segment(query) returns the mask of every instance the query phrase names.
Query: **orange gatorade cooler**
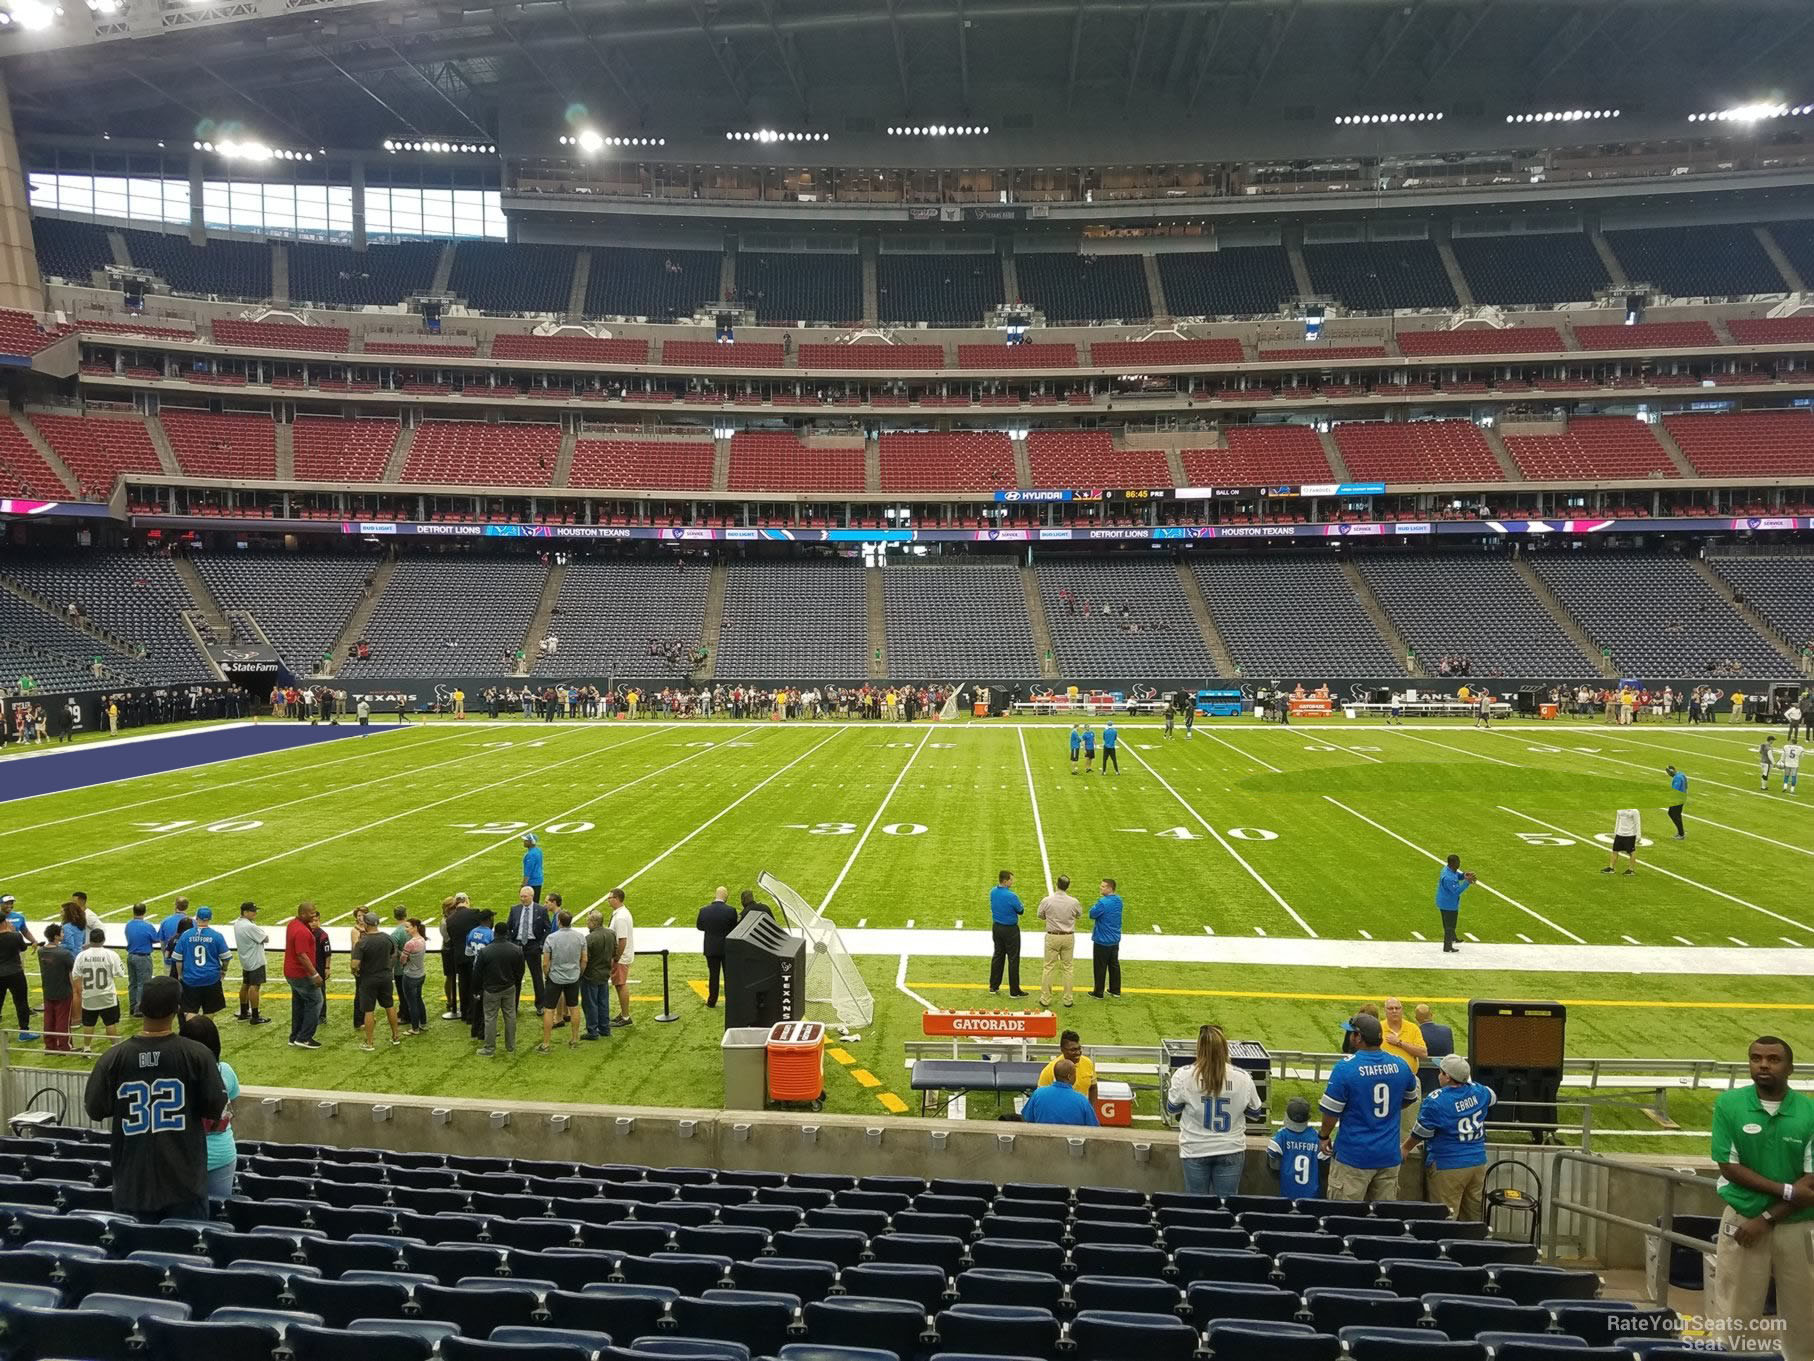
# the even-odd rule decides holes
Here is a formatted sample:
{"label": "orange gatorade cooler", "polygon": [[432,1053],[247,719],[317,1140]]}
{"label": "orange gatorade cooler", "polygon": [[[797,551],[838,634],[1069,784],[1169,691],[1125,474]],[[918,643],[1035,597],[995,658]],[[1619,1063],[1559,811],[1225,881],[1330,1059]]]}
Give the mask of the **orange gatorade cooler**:
{"label": "orange gatorade cooler", "polygon": [[1132,1125],[1133,1107],[1133,1090],[1129,1083],[1114,1081],[1099,1081],[1097,1085],[1098,1093],[1093,1105],[1101,1125],[1107,1127],[1128,1127]]}
{"label": "orange gatorade cooler", "polygon": [[813,1021],[792,1021],[775,1024],[770,1030],[767,1042],[768,1097],[771,1102],[804,1103],[819,1101],[824,1092],[823,1069],[825,1041],[824,1025]]}
{"label": "orange gatorade cooler", "polygon": [[1559,707],[1557,703],[1544,702],[1539,705],[1539,715],[1541,719],[1553,719],[1557,718]]}

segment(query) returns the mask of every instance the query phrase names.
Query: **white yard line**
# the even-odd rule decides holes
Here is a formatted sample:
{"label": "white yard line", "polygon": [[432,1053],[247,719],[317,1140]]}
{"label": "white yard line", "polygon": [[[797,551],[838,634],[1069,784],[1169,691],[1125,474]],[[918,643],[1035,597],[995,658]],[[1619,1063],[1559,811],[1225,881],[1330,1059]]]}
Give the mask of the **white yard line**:
{"label": "white yard line", "polygon": [[1806,856],[1814,856],[1814,850],[1809,849],[1726,824],[1695,814],[1684,813],[1684,819],[1718,828]]}
{"label": "white yard line", "polygon": [[1054,889],[1043,825],[1024,732],[1018,730],[1017,735],[1025,774],[1047,895],[1053,894]]}
{"label": "white yard line", "polygon": [[1506,761],[1469,749],[1415,735],[1400,727],[1394,727],[1387,730],[1410,740],[1509,767],[1520,768],[1515,762]]}
{"label": "white yard line", "polygon": [[[1331,796],[1324,795],[1326,801],[1439,865],[1447,863],[1443,858],[1412,842],[1398,833]],[[1477,885],[1488,893],[1543,924],[1576,944],[1587,944],[1584,939],[1483,881],[1476,880]]]}
{"label": "white yard line", "polygon": [[[61,825],[71,822],[123,812],[175,799],[188,799],[260,781],[291,777],[315,770],[348,763],[375,759],[382,755],[396,754],[397,746],[382,743],[374,750],[365,749],[367,744],[362,742],[359,753],[305,766],[291,767],[193,789],[182,790],[107,808],[88,811],[17,827],[0,829],[0,838]],[[455,734],[419,743],[404,750],[412,751],[458,739],[462,734]],[[264,753],[250,754],[236,759],[243,761],[257,760],[262,755],[290,755],[304,748],[290,748]],[[200,767],[177,767],[170,770],[131,778],[147,778],[156,774],[175,774]],[[82,793],[105,786],[97,784],[79,787]],[[47,794],[27,797],[54,797]]]}
{"label": "white yard line", "polygon": [[[151,903],[174,897],[322,846],[331,844],[407,817],[523,779],[524,771],[513,771],[504,777],[467,789],[343,830],[301,845],[295,845],[263,858],[178,887],[144,901]],[[537,774],[592,757],[602,751],[630,744],[625,742],[594,749],[538,768]],[[351,911],[327,920],[338,921],[351,915]]]}
{"label": "white yard line", "polygon": [[[348,785],[338,786],[279,802],[233,813],[213,821],[248,819],[319,799],[338,796],[391,780],[415,776],[439,768],[492,754],[486,750],[421,766],[415,766]],[[208,823],[198,820],[182,827],[161,832],[129,842],[100,848],[50,864],[27,870],[2,870],[0,877],[14,883],[41,873],[132,849],[203,829]]]}
{"label": "white yard line", "polygon": [[[1589,759],[1616,764],[1634,769],[1648,771],[1661,778],[1663,772],[1661,764],[1647,764],[1574,748],[1562,747],[1557,754],[1585,756]],[[1762,791],[1732,785],[1701,775],[1689,772],[1691,787],[1696,783],[1705,784],[1756,798],[1770,798],[1768,794]],[[1663,749],[1647,748],[1657,751],[1660,757],[1680,755]],[[1809,805],[1796,805],[1783,800],[1771,800],[1781,806],[1799,807]],[[1758,763],[1737,762],[1741,765],[1751,764],[1754,770],[1758,768]]]}
{"label": "white yard line", "polygon": [[[839,732],[833,732],[766,777],[698,826],[646,864],[618,882],[618,886],[627,886],[661,863],[770,784],[839,736]],[[587,912],[605,904],[607,894],[588,905]]]}
{"label": "white yard line", "polygon": [[[1814,927],[1810,925],[1675,872],[1647,860],[1642,867],[1644,872],[1660,874],[1740,906],[1750,909],[1784,924],[1806,931],[1814,931]],[[1500,811],[1574,840],[1586,848],[1597,852],[1605,848],[1591,839],[1507,806],[1497,805]]]}
{"label": "white yard line", "polygon": [[[1372,754],[1338,744],[1332,739],[1319,733],[1314,740],[1321,742],[1339,752],[1360,758],[1375,764],[1385,764],[1382,760]],[[1289,729],[1281,725],[1281,731],[1289,732]]]}
{"label": "white yard line", "polygon": [[1199,729],[1205,736],[1229,749],[1244,760],[1257,764],[1274,773],[1283,774],[1283,770],[1261,757],[1244,751],[1207,728]]}
{"label": "white yard line", "polygon": [[925,746],[932,733],[930,728],[921,739],[889,788],[834,881],[822,900],[819,909],[822,915],[827,912],[837,891],[845,880],[886,808]]}
{"label": "white yard line", "polygon": [[[423,883],[459,868],[503,845],[519,841],[525,831],[543,828],[552,823],[563,821],[601,801],[708,754],[715,746],[700,748],[666,765],[624,782],[568,808],[532,823],[530,827],[512,832],[486,844],[476,851],[440,867],[364,903],[365,909],[377,905]],[[598,750],[617,750],[662,733],[657,729],[623,743],[618,743]],[[542,768],[537,773],[597,754],[595,750]],[[745,727],[744,732],[755,730]]]}
{"label": "white yard line", "polygon": [[1155,779],[1211,836],[1294,922],[1311,938],[1317,938],[1317,933],[1308,923],[1233,846],[1230,842],[1197,811],[1144,757],[1130,748],[1130,753]]}
{"label": "white yard line", "polygon": [[913,991],[907,986],[906,981],[910,956],[904,953],[900,955],[895,982],[896,989],[912,1000],[924,1010],[931,1011],[940,1009],[920,994]]}
{"label": "white yard line", "polygon": [[[1772,727],[1759,726],[1760,735],[1756,743],[1745,743],[1744,739],[1725,739],[1720,745],[1743,746],[1752,753],[1752,759],[1748,760],[1737,756],[1722,756],[1709,753],[1700,759],[1749,768],[1755,771],[1761,763],[1755,756],[1757,746],[1762,744],[1763,737],[1773,735],[1782,738],[1783,734]],[[1674,754],[1671,748],[1660,746],[1620,731],[1614,730],[1599,735],[1625,743],[1637,749],[1654,751],[1663,756]]]}

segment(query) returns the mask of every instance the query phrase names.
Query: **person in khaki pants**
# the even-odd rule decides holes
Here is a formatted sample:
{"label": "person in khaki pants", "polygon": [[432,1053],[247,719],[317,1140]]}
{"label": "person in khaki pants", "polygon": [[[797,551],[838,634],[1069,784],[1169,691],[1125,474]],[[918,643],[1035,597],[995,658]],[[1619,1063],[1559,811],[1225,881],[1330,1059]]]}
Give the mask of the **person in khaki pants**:
{"label": "person in khaki pants", "polygon": [[1073,990],[1075,926],[1084,909],[1079,900],[1069,894],[1070,878],[1061,874],[1056,880],[1055,891],[1046,896],[1037,906],[1037,914],[1045,923],[1045,940],[1041,988],[1039,1001],[1042,1008],[1051,1009],[1054,975],[1059,975],[1062,981],[1065,1007],[1073,1006]]}
{"label": "person in khaki pants", "polygon": [[1327,1186],[1328,1198],[1363,1202],[1396,1200],[1401,1152],[1400,1111],[1417,1101],[1420,1089],[1414,1070],[1405,1060],[1382,1050],[1383,1029],[1377,1018],[1361,1012],[1349,1021],[1357,1050],[1333,1068],[1321,1104],[1323,1116],[1320,1132],[1321,1152],[1332,1157]]}
{"label": "person in khaki pants", "polygon": [[1457,1054],[1448,1054],[1439,1065],[1439,1089],[1424,1099],[1402,1148],[1408,1167],[1417,1148],[1427,1144],[1427,1156],[1417,1164],[1424,1168],[1429,1196],[1445,1204],[1454,1220],[1480,1221],[1484,1216],[1483,1194],[1486,1168],[1486,1117],[1497,1095],[1483,1085],[1472,1082],[1469,1061]]}
{"label": "person in khaki pants", "polygon": [[[1779,1037],[1764,1035],[1752,1042],[1748,1054],[1752,1086],[1728,1090],[1717,1099],[1713,1112],[1711,1154],[1721,1174],[1717,1189],[1724,1202],[1715,1258],[1716,1271],[1710,1307],[1715,1340],[1728,1350],[1779,1351],[1786,1361],[1814,1361],[1814,1205],[1814,1099],[1789,1085],[1794,1068],[1792,1048]],[[1774,1277],[1777,1318],[1766,1332],[1765,1302]]]}

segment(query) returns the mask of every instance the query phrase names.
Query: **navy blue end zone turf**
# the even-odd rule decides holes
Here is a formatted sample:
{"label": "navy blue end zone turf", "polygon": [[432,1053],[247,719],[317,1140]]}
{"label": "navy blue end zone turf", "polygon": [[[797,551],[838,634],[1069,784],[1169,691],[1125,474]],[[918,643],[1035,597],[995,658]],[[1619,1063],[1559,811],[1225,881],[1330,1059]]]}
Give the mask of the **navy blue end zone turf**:
{"label": "navy blue end zone turf", "polygon": [[[362,733],[356,722],[319,725],[273,722],[204,729],[135,741],[95,742],[60,750],[49,749],[0,763],[5,778],[0,781],[0,803],[94,786],[117,781],[358,737]],[[370,735],[396,730],[400,724],[373,725],[364,731]]]}

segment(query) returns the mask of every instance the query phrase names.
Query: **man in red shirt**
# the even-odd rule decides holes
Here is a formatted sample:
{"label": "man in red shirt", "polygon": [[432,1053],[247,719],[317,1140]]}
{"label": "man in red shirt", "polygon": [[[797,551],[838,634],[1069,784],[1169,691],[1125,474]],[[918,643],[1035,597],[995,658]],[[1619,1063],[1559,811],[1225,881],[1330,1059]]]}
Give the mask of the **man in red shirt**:
{"label": "man in red shirt", "polygon": [[323,1007],[323,980],[316,963],[316,943],[312,926],[318,915],[313,901],[300,902],[295,915],[286,927],[283,964],[285,977],[291,990],[292,1006],[290,1046],[306,1049],[318,1049],[322,1046],[315,1038]]}

